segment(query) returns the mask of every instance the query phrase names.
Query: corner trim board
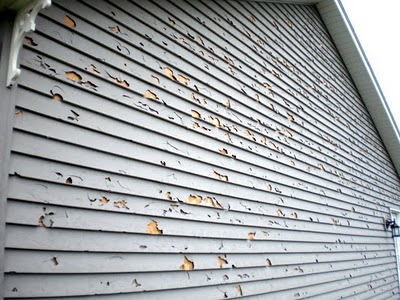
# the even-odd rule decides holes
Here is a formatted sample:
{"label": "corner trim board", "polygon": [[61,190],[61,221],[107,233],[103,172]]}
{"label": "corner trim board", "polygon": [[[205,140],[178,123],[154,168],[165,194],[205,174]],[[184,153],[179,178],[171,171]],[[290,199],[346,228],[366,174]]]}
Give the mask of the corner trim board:
{"label": "corner trim board", "polygon": [[18,67],[17,62],[19,54],[20,49],[24,39],[26,33],[30,32],[35,30],[35,21],[36,17],[40,10],[49,7],[51,4],[51,0],[36,0],[28,2],[28,4],[18,11],[14,23],[11,44],[11,48],[7,76],[7,87],[11,86],[15,83],[21,72],[21,71]]}

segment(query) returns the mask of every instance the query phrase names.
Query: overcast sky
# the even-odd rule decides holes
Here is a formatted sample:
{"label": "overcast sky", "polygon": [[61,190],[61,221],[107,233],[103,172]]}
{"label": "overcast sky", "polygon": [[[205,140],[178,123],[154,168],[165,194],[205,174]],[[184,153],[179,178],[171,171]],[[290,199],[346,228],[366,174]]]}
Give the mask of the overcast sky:
{"label": "overcast sky", "polygon": [[343,5],[360,41],[366,55],[390,108],[398,127],[400,127],[400,99],[399,95],[400,85],[400,75],[399,77],[400,66],[400,0],[341,0]]}

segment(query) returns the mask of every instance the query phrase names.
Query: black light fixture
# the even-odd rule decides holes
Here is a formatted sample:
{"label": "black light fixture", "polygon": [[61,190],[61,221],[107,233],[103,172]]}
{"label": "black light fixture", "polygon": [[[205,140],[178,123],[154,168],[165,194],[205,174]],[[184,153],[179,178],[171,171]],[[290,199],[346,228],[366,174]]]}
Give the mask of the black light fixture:
{"label": "black light fixture", "polygon": [[397,221],[393,220],[387,219],[386,222],[386,229],[387,229],[391,228],[392,232],[392,237],[400,237],[400,226],[395,222]]}

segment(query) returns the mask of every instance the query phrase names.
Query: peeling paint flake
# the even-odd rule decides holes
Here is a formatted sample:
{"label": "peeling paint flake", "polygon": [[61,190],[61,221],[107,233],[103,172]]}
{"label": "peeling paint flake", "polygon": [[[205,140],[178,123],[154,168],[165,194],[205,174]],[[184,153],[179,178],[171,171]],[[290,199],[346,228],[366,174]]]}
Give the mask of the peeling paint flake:
{"label": "peeling paint flake", "polygon": [[228,177],[227,175],[223,175],[215,171],[214,170],[213,174],[216,178],[222,181],[228,182],[229,180],[228,181]]}
{"label": "peeling paint flake", "polygon": [[203,201],[202,196],[198,196],[190,194],[188,197],[187,202],[187,203],[192,204],[198,205]]}
{"label": "peeling paint flake", "polygon": [[119,201],[115,201],[114,203],[114,207],[120,208],[124,208],[129,210],[130,209],[126,206],[127,202],[125,200],[121,200]]}
{"label": "peeling paint flake", "polygon": [[175,76],[174,77],[174,73],[173,70],[168,67],[166,67],[164,68],[165,72],[170,79],[175,81],[177,80]]}
{"label": "peeling paint flake", "polygon": [[148,99],[157,100],[159,100],[158,96],[154,93],[148,89],[144,94],[144,97]]}
{"label": "peeling paint flake", "polygon": [[71,80],[77,82],[81,82],[82,80],[82,76],[77,73],[73,71],[69,71],[65,72],[67,78]]}
{"label": "peeling paint flake", "polygon": [[201,118],[201,114],[195,110],[191,110],[192,117],[199,119]]}
{"label": "peeling paint flake", "polygon": [[187,271],[192,270],[194,269],[194,265],[193,261],[189,260],[185,255],[184,257],[184,261],[182,265],[180,267],[181,270],[185,270]]}
{"label": "peeling paint flake", "polygon": [[64,23],[71,28],[75,28],[76,27],[76,23],[70,16],[66,15],[64,18]]}
{"label": "peeling paint flake", "polygon": [[240,296],[244,296],[243,295],[242,289],[240,285],[238,285],[235,287],[237,292]]}
{"label": "peeling paint flake", "polygon": [[163,234],[163,230],[160,230],[158,227],[158,223],[156,221],[152,220],[147,226],[147,233],[150,234],[155,235],[159,235]]}
{"label": "peeling paint flake", "polygon": [[25,42],[27,45],[34,46],[34,47],[38,45],[38,44],[34,42],[33,38],[29,37],[25,37]]}
{"label": "peeling paint flake", "polygon": [[219,268],[222,268],[223,266],[228,264],[228,261],[220,256],[217,256],[217,262],[219,266]]}
{"label": "peeling paint flake", "polygon": [[189,79],[186,77],[182,75],[178,75],[178,81],[183,84],[185,85],[189,85],[188,84],[190,80],[191,79]]}

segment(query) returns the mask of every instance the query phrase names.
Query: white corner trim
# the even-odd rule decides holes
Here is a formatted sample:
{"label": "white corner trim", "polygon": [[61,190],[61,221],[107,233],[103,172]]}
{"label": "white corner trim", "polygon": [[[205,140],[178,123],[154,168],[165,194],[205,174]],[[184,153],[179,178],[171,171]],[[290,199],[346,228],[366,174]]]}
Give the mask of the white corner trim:
{"label": "white corner trim", "polygon": [[8,67],[7,82],[7,87],[11,86],[15,83],[21,72],[21,71],[18,67],[17,63],[19,52],[26,34],[31,31],[35,30],[35,21],[36,17],[40,10],[50,6],[51,4],[51,0],[34,0],[29,2],[26,6],[22,7],[17,13],[14,23],[11,43],[10,48],[10,55]]}

